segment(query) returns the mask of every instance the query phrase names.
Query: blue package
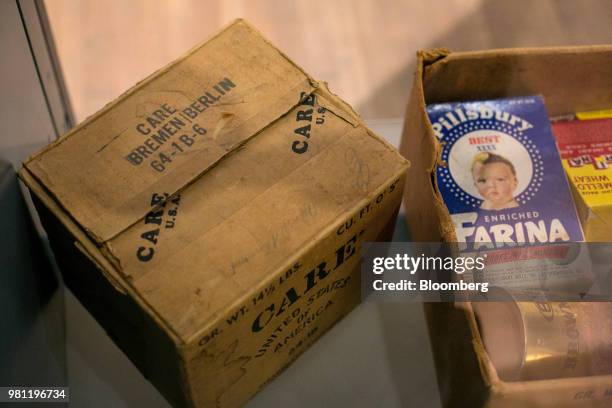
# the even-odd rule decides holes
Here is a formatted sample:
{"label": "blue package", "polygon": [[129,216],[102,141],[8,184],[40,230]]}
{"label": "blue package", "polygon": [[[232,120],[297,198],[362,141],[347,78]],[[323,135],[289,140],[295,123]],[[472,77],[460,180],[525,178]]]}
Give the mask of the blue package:
{"label": "blue package", "polygon": [[584,239],[572,197],[552,132],[543,100],[539,95],[495,100],[428,105],[427,111],[435,134],[442,146],[441,163],[436,169],[438,187],[454,221],[458,242],[472,243],[473,249],[490,248],[527,243],[578,242]]}

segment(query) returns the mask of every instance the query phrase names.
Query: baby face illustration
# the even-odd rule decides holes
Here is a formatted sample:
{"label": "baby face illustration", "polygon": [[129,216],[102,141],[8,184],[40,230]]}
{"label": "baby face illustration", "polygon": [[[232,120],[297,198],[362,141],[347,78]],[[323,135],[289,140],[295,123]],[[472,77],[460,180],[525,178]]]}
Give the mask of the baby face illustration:
{"label": "baby face illustration", "polygon": [[495,210],[517,207],[519,205],[514,198],[514,193],[518,184],[514,167],[511,162],[501,156],[487,153],[477,155],[474,159],[472,166],[472,174],[476,188],[483,198],[482,209]]}

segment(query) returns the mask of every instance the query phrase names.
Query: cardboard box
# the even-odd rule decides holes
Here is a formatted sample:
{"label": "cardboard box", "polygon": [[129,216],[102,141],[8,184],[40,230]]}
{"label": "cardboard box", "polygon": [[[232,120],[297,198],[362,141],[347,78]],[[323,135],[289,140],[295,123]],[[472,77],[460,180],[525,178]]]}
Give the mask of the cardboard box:
{"label": "cardboard box", "polygon": [[[612,159],[612,113],[606,119],[602,111],[599,118],[583,120],[559,121],[553,123],[553,130],[558,143],[564,168],[567,174],[587,241],[592,242],[612,242],[612,232],[610,228],[612,221]],[[592,112],[591,115],[595,116],[596,112]]]}
{"label": "cardboard box", "polygon": [[360,301],[359,252],[361,242],[390,238],[399,204],[408,162],[391,146],[368,130],[350,107],[288,59],[245,22],[238,20],[208,41],[140,83],[24,164],[20,176],[35,195],[40,214],[68,286],[134,363],[174,406],[240,406]]}
{"label": "cardboard box", "polygon": [[[436,185],[435,170],[439,162],[441,149],[427,116],[426,105],[433,103],[493,99],[506,97],[543,94],[550,116],[559,116],[575,112],[601,109],[610,104],[612,85],[612,46],[607,46],[500,50],[475,52],[453,53],[443,48],[418,52],[415,77],[406,116],[401,151],[412,163],[411,175],[407,182],[404,195],[407,222],[414,240],[427,242],[456,241],[453,223]],[[431,303],[425,305],[443,405],[455,407],[600,407],[612,405],[612,375],[525,382],[504,382],[499,379],[484,348],[470,304]]]}

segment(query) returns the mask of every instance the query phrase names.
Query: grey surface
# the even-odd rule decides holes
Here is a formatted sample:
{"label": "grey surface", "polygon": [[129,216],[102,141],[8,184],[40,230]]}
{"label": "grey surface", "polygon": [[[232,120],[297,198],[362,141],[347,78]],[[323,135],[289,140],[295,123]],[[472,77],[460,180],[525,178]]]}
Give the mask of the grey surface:
{"label": "grey surface", "polygon": [[38,30],[39,35],[35,46],[41,53],[47,46],[38,17],[25,20],[20,8],[21,3],[29,8],[31,18],[37,15],[33,0],[0,0],[0,53],[2,60],[0,67],[0,88],[2,92],[0,103],[0,204],[2,211],[0,226],[0,385],[64,385],[67,381],[65,350],[63,293],[59,281],[59,275],[48,261],[46,249],[33,225],[28,212],[27,202],[22,195],[15,171],[25,157],[57,137],[40,75],[52,74],[48,69],[38,70],[37,63],[49,65],[48,52],[37,60],[28,37],[28,30]]}
{"label": "grey surface", "polygon": [[70,406],[77,407],[118,407],[148,407],[153,408],[170,406],[159,392],[142,375],[123,352],[116,346],[101,327],[68,289],[65,288],[66,330],[66,348],[68,375],[70,390]]}
{"label": "grey surface", "polygon": [[30,219],[26,205],[21,193],[15,173],[9,163],[0,160],[0,206],[2,213],[0,220],[0,331],[0,386],[18,385],[22,386],[53,385],[65,385],[66,375],[63,298],[58,278],[47,258],[43,245]]}

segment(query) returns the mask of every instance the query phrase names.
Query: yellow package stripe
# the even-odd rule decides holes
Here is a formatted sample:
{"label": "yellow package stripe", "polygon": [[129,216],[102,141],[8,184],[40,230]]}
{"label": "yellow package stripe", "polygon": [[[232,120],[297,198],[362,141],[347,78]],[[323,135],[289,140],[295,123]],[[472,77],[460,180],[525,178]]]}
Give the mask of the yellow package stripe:
{"label": "yellow package stripe", "polygon": [[577,111],[576,116],[579,120],[583,120],[600,119],[612,118],[612,109],[605,109],[603,110],[592,111],[584,112],[578,112]]}

